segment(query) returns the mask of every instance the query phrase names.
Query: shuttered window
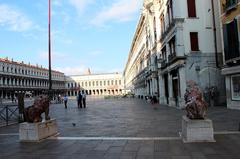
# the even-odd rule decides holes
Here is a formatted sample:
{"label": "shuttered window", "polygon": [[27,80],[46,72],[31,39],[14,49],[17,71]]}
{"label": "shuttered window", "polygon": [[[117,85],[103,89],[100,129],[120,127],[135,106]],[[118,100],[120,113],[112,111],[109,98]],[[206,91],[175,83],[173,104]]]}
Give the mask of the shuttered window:
{"label": "shuttered window", "polygon": [[196,17],[196,9],[195,0],[187,0],[188,10],[188,17]]}
{"label": "shuttered window", "polygon": [[239,46],[238,28],[237,19],[234,19],[232,22],[227,24],[223,25],[223,29],[224,43],[224,48],[225,58],[226,62],[231,62],[231,58],[232,59],[240,57]]}
{"label": "shuttered window", "polygon": [[199,46],[198,37],[198,33],[196,32],[190,32],[190,39],[191,47],[191,51],[199,51]]}

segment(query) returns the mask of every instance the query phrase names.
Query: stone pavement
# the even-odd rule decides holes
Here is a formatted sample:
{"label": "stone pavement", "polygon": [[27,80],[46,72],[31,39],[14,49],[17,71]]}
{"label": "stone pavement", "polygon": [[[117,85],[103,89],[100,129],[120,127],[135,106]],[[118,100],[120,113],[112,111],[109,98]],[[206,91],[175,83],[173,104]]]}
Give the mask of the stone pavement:
{"label": "stone pavement", "polygon": [[215,143],[193,143],[183,144],[180,139],[168,140],[97,140],[46,140],[42,142],[38,143],[20,143],[18,140],[18,136],[0,136],[0,159],[51,159],[55,158],[62,159],[240,159],[239,146],[240,148],[240,135],[215,135],[216,141]]}
{"label": "stone pavement", "polygon": [[75,100],[70,100],[68,109],[64,109],[62,104],[51,105],[51,117],[57,119],[60,135],[58,139],[51,139],[38,143],[20,143],[18,139],[18,125],[13,125],[8,127],[0,128],[0,158],[67,158],[100,159],[139,159],[143,158],[150,159],[156,158],[173,159],[240,159],[239,146],[240,148],[240,133],[236,132],[238,129],[238,124],[240,120],[240,111],[227,109],[222,107],[209,108],[208,117],[213,120],[216,143],[199,143],[183,144],[179,136],[179,132],[181,129],[181,117],[184,113],[184,111],[173,108],[158,105],[154,106],[143,100],[137,99],[118,99],[88,98],[86,109],[78,109]]}

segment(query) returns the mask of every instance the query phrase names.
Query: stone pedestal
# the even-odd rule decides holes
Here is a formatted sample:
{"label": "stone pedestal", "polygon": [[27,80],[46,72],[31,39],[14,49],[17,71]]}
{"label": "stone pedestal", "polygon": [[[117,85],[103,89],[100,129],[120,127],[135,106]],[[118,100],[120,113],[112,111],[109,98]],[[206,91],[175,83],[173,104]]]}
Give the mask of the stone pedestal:
{"label": "stone pedestal", "polygon": [[35,123],[29,123],[25,122],[20,124],[19,131],[19,138],[21,142],[37,142],[43,139],[47,138],[51,136],[57,135],[57,124],[56,119],[51,119],[46,121]]}
{"label": "stone pedestal", "polygon": [[198,120],[192,120],[185,116],[183,116],[182,119],[182,136],[183,142],[215,142],[214,137],[212,121],[210,119]]}

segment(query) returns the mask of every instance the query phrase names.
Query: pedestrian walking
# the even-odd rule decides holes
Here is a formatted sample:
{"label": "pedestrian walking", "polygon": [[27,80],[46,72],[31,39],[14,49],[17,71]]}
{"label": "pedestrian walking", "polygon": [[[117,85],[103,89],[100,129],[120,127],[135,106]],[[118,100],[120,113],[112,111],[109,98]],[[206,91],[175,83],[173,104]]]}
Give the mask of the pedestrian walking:
{"label": "pedestrian walking", "polygon": [[78,108],[82,108],[82,95],[79,91],[78,97],[77,95],[77,100]]}
{"label": "pedestrian walking", "polygon": [[86,108],[86,96],[85,92],[83,92],[82,97],[83,107]]}
{"label": "pedestrian walking", "polygon": [[66,94],[63,99],[64,101],[65,109],[67,109],[67,106],[68,98]]}

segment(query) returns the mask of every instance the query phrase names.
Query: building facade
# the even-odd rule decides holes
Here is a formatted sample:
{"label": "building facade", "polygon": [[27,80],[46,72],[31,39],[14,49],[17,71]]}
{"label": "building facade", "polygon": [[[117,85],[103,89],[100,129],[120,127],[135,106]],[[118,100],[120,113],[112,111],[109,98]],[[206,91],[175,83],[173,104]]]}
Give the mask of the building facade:
{"label": "building facade", "polygon": [[[184,98],[187,82],[193,80],[201,87],[209,101],[214,99],[215,105],[217,105],[224,102],[224,88],[224,80],[221,75],[220,69],[222,54],[219,17],[219,1],[203,0],[145,0],[143,6],[142,12],[133,39],[129,54],[128,60],[124,71],[124,75],[127,87],[131,89],[136,95],[151,96],[158,96],[160,104],[165,104],[176,107],[184,107]],[[209,96],[211,90],[215,90],[215,97]],[[141,28],[142,33],[138,30]]]}
{"label": "building facade", "polygon": [[146,37],[147,39],[146,32],[146,25],[145,27],[146,21],[146,17],[142,14],[141,13],[134,35],[127,61],[125,69],[123,74],[124,76],[124,82],[125,88],[126,90],[131,92],[138,96],[147,96],[148,94],[146,87],[147,87],[146,82],[146,75],[147,67],[150,55],[147,51],[146,44]]}
{"label": "building facade", "polygon": [[220,5],[220,10],[221,14],[220,19],[221,19],[223,40],[222,41],[224,53],[223,59],[224,63],[224,66],[222,70],[222,74],[225,75],[226,86],[227,106],[229,108],[236,109],[240,109],[240,1],[238,0],[221,0]]}
{"label": "building facade", "polygon": [[91,73],[84,75],[79,75],[69,76],[66,78],[66,82],[65,86],[67,89],[67,95],[70,96],[77,96],[77,95],[81,90],[81,92],[85,92],[88,95],[121,95],[123,92],[124,84],[122,74],[115,73],[103,74],[89,74]]}
{"label": "building facade", "polygon": [[[0,98],[14,98],[18,92],[23,92],[28,93],[34,96],[37,95],[47,92],[49,88],[48,73],[49,73],[48,69],[43,68],[40,66],[35,66],[30,64],[26,64],[23,62],[18,62],[11,60],[7,58],[0,58]],[[56,71],[52,71],[52,85],[53,93],[59,94],[63,94],[65,90],[65,78],[64,73],[63,73]]]}

